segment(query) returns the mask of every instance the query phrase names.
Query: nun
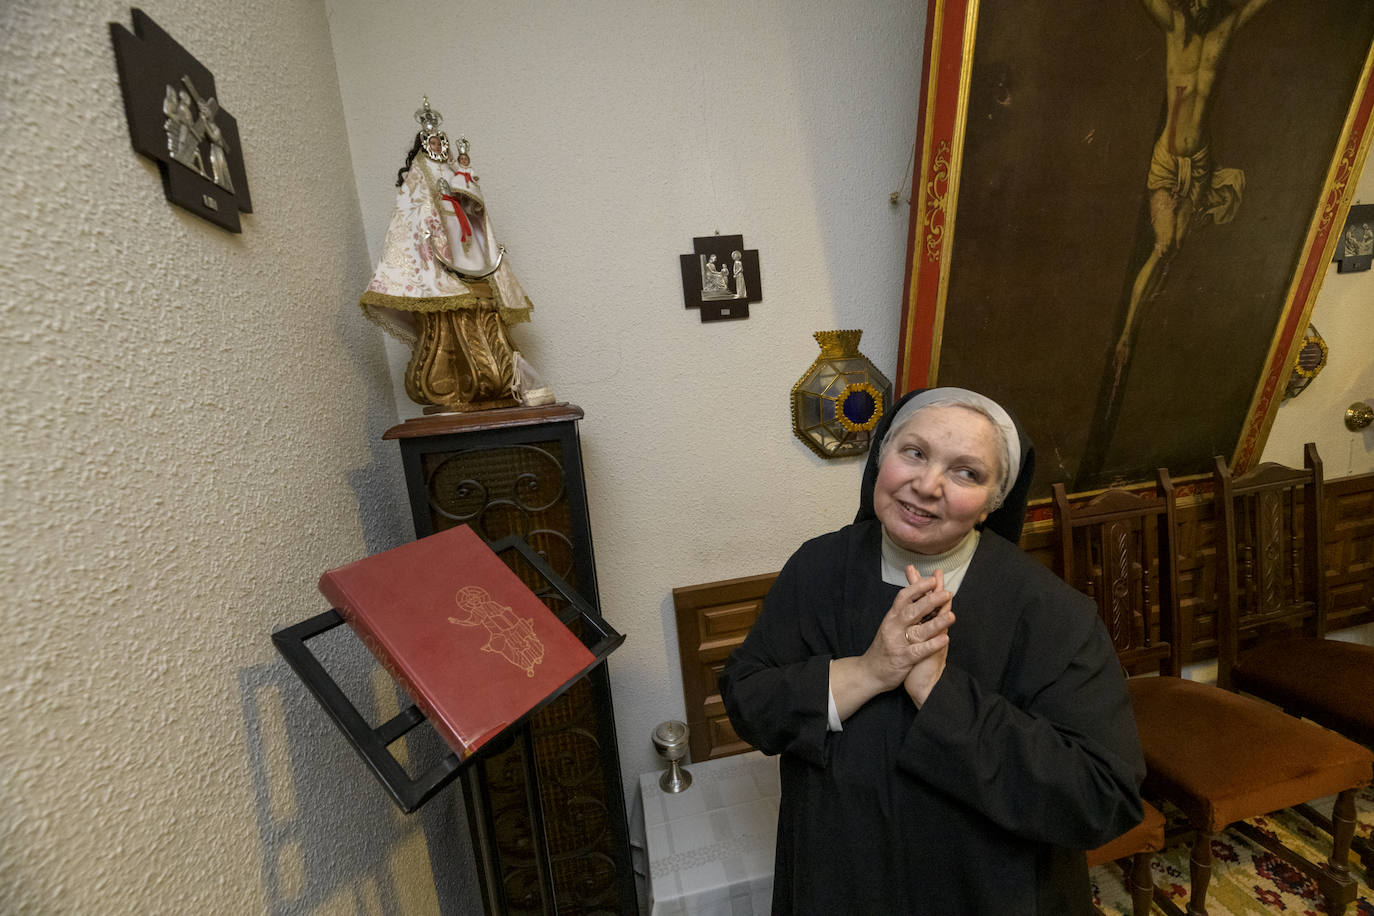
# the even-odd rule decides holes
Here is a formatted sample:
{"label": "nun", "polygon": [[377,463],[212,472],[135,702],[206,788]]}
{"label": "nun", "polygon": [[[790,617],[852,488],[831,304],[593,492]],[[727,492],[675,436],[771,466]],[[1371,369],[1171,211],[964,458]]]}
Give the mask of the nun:
{"label": "nun", "polygon": [[1127,831],[1143,817],[1138,791],[1145,770],[1122,671],[1093,603],[1017,547],[1034,467],[1034,448],[1003,407],[982,395],[960,388],[934,388],[905,395],[877,428],[862,481],[858,513],[853,524],[804,543],[785,564],[745,642],[728,659],[720,680],[725,707],[738,734],[768,755],[780,755],[781,792],[772,913],[1074,916],[1094,912],[1084,853]]}

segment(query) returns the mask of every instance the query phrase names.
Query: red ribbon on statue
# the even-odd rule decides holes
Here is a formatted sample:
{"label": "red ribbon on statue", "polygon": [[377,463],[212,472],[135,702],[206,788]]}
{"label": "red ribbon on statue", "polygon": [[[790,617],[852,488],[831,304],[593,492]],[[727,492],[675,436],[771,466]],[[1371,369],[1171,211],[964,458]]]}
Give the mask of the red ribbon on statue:
{"label": "red ribbon on statue", "polygon": [[473,177],[471,172],[465,171],[454,170],[453,173],[455,176],[461,176],[464,178],[466,187],[471,187],[473,182]]}
{"label": "red ribbon on statue", "polygon": [[472,229],[467,217],[457,198],[449,195],[441,195],[442,199],[449,202],[452,206],[456,217],[461,227],[461,232],[460,243],[466,243],[472,236]]}

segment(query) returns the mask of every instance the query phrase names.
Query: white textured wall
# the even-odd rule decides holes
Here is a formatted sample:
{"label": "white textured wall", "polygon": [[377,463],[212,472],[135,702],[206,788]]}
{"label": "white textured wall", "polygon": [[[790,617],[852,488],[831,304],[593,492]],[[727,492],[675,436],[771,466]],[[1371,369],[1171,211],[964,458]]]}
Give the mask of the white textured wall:
{"label": "white textured wall", "polygon": [[[0,240],[0,412],[4,430],[0,479],[0,911],[7,913],[434,913],[437,909],[424,820],[401,819],[279,658],[268,640],[271,630],[326,609],[313,584],[320,571],[410,536],[395,456],[377,439],[396,416],[383,347],[355,304],[369,270],[324,8],[311,0],[151,2],[140,5],[217,76],[219,101],[238,119],[255,210],[236,237],[166,203],[157,167],[132,153],[107,23],[130,24],[128,3],[65,0],[0,5],[0,60],[4,60]],[[394,706],[394,693],[376,689],[365,666],[352,659],[362,703]]]}
{"label": "white textured wall", "polygon": [[[658,765],[648,738],[655,723],[684,715],[670,593],[674,586],[776,570],[802,539],[845,523],[857,508],[858,461],[823,462],[791,435],[789,389],[819,353],[813,330],[863,328],[862,350],[889,374],[894,366],[908,211],[887,201],[904,180],[915,135],[925,4],[894,0],[849,4],[826,2],[472,3],[441,17],[431,3],[326,0],[367,239],[375,257],[392,209],[394,177],[417,127],[411,116],[427,92],[451,137],[466,136],[500,236],[535,307],[532,324],[515,328],[517,340],[560,396],[587,410],[581,429],[603,610],[628,639],[610,661],[626,782]],[[683,304],[677,256],[717,229],[759,250],[764,298],[744,321],[703,324]]]}
{"label": "white textured wall", "polygon": [[[1310,319],[1329,346],[1328,364],[1299,396],[1280,405],[1262,456],[1264,460],[1301,466],[1304,442],[1315,441],[1328,479],[1374,472],[1374,425],[1360,432],[1351,432],[1344,426],[1344,411],[1355,400],[1374,404],[1374,271],[1340,274],[1334,263],[1328,267]],[[1374,203],[1374,155],[1367,160],[1362,177],[1356,184],[1353,202],[1359,204]]]}

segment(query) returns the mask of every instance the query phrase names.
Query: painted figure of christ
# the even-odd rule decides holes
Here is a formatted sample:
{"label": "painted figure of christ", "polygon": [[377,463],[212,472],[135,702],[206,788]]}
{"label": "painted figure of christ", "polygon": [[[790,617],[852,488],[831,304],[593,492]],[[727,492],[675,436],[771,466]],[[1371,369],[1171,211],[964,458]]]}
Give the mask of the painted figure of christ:
{"label": "painted figure of christ", "polygon": [[1233,219],[1240,205],[1245,179],[1241,169],[1213,167],[1207,122],[1216,83],[1234,34],[1270,0],[1141,0],[1147,12],[1165,33],[1167,114],[1164,128],[1154,146],[1147,182],[1150,222],[1154,237],[1154,247],[1134,280],[1123,328],[1115,350],[1113,390],[1119,386],[1142,308],[1158,289],[1170,263],[1194,223],[1225,223]]}

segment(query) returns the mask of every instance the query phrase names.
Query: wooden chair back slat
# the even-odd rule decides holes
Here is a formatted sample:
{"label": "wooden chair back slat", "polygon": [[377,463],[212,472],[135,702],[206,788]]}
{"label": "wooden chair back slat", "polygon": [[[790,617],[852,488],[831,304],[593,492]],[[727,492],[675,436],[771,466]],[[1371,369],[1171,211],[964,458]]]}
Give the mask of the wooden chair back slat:
{"label": "wooden chair back slat", "polygon": [[1215,459],[1214,477],[1218,525],[1218,684],[1231,687],[1233,667],[1241,650],[1258,639],[1287,632],[1323,637],[1326,631],[1326,585],[1321,563],[1324,500],[1321,463],[1313,444],[1308,443],[1302,470],[1266,462],[1245,474],[1233,477],[1223,457]]}
{"label": "wooden chair back slat", "polygon": [[1178,673],[1179,665],[1171,644],[1178,625],[1178,578],[1176,557],[1173,550],[1174,490],[1166,470],[1159,470],[1156,493],[1139,494],[1114,488],[1074,505],[1062,483],[1053,486],[1054,515],[1057,534],[1057,570],[1063,579],[1093,599],[1127,673],[1157,670],[1163,673]]}

